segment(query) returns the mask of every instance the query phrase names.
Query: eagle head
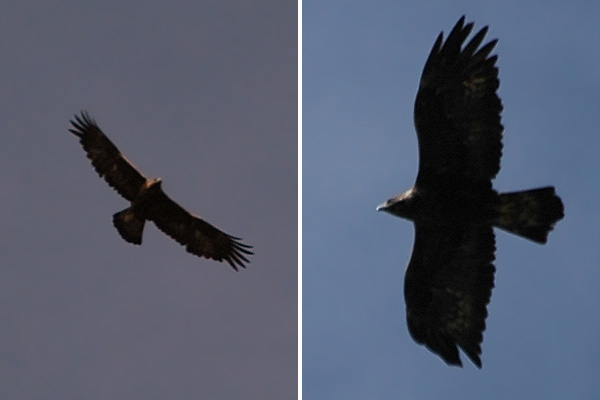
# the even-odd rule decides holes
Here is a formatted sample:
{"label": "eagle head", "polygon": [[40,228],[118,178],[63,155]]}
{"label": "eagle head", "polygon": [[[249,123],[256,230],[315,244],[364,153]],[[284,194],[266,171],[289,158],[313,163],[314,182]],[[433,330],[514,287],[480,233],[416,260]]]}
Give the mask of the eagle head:
{"label": "eagle head", "polygon": [[416,208],[416,201],[417,197],[415,188],[412,188],[394,197],[379,205],[376,209],[378,211],[383,211],[402,218],[413,220],[417,211]]}
{"label": "eagle head", "polygon": [[140,196],[142,196],[147,197],[162,191],[162,186],[161,188],[162,180],[159,178],[155,179],[147,179],[143,186],[141,187],[140,192]]}
{"label": "eagle head", "polygon": [[149,186],[155,186],[160,189],[161,188],[162,180],[161,178],[158,178],[149,180],[150,181]]}

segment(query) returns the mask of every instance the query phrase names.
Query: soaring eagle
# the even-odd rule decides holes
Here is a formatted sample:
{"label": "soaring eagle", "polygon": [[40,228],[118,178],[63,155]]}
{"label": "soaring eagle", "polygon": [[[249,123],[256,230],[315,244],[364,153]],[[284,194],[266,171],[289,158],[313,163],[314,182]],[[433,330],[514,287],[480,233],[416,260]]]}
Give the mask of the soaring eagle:
{"label": "soaring eagle", "polygon": [[500,194],[493,189],[491,181],[499,171],[502,145],[501,102],[495,91],[499,88],[497,56],[489,56],[498,40],[493,40],[480,47],[488,28],[484,27],[463,47],[473,27],[473,22],[466,24],[464,15],[456,24],[444,42],[442,32],[437,38],[424,66],[415,103],[414,118],[419,147],[419,170],[414,187],[380,205],[376,209],[413,221],[415,232],[413,252],[406,271],[404,290],[408,331],[417,343],[424,345],[450,365],[462,366],[458,350],[459,346],[477,367],[481,368],[481,345],[494,278],[495,239],[493,226],[541,244],[546,243],[549,232],[564,215],[564,207],[554,188],[549,186],[531,190]]}
{"label": "soaring eagle", "polygon": [[87,112],[82,111],[80,116],[76,116],[70,122],[73,128],[68,130],[80,139],[82,145],[96,172],[123,197],[130,202],[131,206],[113,215],[113,223],[122,238],[126,241],[137,245],[141,244],[144,225],[146,220],[152,221],[162,231],[186,248],[188,252],[198,256],[219,261],[227,261],[232,268],[245,267],[245,262],[249,262],[246,256],[252,254],[251,246],[241,243],[239,238],[226,234],[202,219],[190,213],[173,201],[163,192],[160,179],[148,179],[143,175],[122,155],[118,149],[105,135]]}

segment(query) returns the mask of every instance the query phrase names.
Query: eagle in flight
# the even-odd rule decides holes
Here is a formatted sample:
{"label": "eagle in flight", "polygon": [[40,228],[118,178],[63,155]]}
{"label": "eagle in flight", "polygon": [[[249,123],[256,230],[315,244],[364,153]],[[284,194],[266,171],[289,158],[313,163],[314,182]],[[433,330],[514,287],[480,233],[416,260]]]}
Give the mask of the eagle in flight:
{"label": "eagle in flight", "polygon": [[113,215],[113,223],[122,238],[127,242],[138,245],[142,244],[142,234],[146,220],[151,221],[162,231],[186,248],[189,253],[218,261],[226,261],[235,270],[249,262],[246,256],[253,254],[251,246],[241,243],[241,239],[227,234],[187,211],[172,200],[163,192],[160,179],[148,179],[137,170],[120,152],[101,130],[87,112],[82,111],[80,116],[76,116],[70,122],[73,128],[68,130],[78,138],[97,173],[123,197],[131,203],[129,207]]}
{"label": "eagle in flight", "polygon": [[406,270],[404,290],[408,331],[417,343],[424,345],[450,365],[463,366],[458,351],[459,346],[477,367],[482,368],[480,356],[488,304],[494,284],[495,237],[493,226],[541,244],[546,243],[549,233],[564,214],[564,205],[551,186],[509,193],[499,193],[493,189],[491,181],[499,171],[502,148],[501,101],[495,91],[499,88],[497,55],[489,56],[498,41],[493,40],[480,47],[488,28],[481,29],[468,43],[464,44],[473,27],[473,22],[465,24],[464,15],[456,24],[444,42],[442,32],[437,38],[424,66],[415,102],[414,117],[419,149],[419,169],[414,187],[380,205],[376,209],[412,221],[416,230],[412,255]]}

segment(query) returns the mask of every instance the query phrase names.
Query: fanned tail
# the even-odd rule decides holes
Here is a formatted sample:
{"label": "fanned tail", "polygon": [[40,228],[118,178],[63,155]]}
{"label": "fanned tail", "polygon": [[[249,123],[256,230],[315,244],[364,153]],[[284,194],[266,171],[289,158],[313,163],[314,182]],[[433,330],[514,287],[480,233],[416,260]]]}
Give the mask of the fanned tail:
{"label": "fanned tail", "polygon": [[555,224],[564,217],[564,207],[562,201],[555,193],[554,187],[544,187],[538,189],[500,194],[500,203],[498,209],[499,214],[495,222],[496,226],[507,231],[538,243],[543,244],[547,242],[549,232],[553,229]]}
{"label": "fanned tail", "polygon": [[113,215],[113,223],[122,238],[127,242],[139,245],[142,243],[142,235],[145,222],[145,219],[136,214],[132,207],[130,207]]}

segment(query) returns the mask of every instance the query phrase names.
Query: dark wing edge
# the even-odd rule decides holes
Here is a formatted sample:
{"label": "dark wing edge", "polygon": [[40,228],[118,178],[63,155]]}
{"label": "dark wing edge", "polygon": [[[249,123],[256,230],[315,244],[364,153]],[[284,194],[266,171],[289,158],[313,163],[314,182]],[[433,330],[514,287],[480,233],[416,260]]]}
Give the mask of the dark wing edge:
{"label": "dark wing edge", "polygon": [[186,251],[197,256],[220,261],[225,261],[237,272],[238,267],[245,268],[245,263],[250,263],[246,255],[253,255],[252,246],[241,243],[242,239],[225,233],[198,217],[193,215],[169,198],[165,193],[161,192],[154,200],[153,210],[148,214],[148,219],[152,220],[161,231],[172,238],[180,244],[186,247]]}
{"label": "dark wing edge", "polygon": [[79,138],[80,142],[98,175],[104,178],[106,182],[127,200],[132,201],[137,197],[141,188],[146,183],[146,178],[122,155],[118,149],[101,130],[88,112],[84,110],[79,115],[75,115],[73,120],[70,120],[72,127],[68,129],[71,133]]}
{"label": "dark wing edge", "polygon": [[458,350],[459,346],[477,367],[481,368],[481,346],[487,313],[486,307],[490,300],[494,281],[495,268],[493,264],[495,248],[495,238],[492,226],[478,225],[442,228],[415,224],[415,241],[410,262],[406,271],[404,292],[407,310],[407,323],[410,334],[417,343],[424,345],[450,365],[462,366]]}
{"label": "dark wing edge", "polygon": [[458,181],[483,182],[488,186],[490,180],[495,177],[499,170],[502,151],[502,130],[500,114],[503,108],[496,91],[499,86],[497,56],[489,56],[498,40],[492,40],[479,48],[488,30],[487,26],[483,28],[461,49],[474,26],[473,22],[465,24],[464,15],[452,29],[444,43],[443,32],[439,34],[424,66],[415,103],[414,118],[419,144],[419,171],[417,179],[417,186],[422,186],[434,181],[430,186],[443,181]]}

